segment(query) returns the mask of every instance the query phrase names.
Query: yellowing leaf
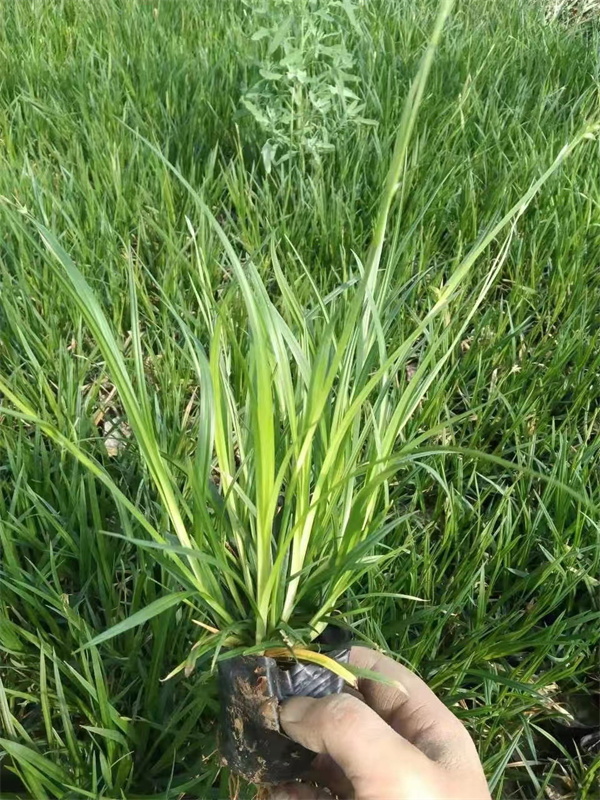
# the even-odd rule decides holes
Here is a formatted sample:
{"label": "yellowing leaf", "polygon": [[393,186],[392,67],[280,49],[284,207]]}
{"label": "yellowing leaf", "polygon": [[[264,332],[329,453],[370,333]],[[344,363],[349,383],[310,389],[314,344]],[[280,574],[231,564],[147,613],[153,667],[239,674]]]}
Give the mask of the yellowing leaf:
{"label": "yellowing leaf", "polygon": [[282,648],[271,648],[265,651],[265,655],[272,658],[305,661],[316,664],[332,672],[340,677],[351,686],[356,688],[357,684],[357,678],[347,667],[326,654],[303,648]]}

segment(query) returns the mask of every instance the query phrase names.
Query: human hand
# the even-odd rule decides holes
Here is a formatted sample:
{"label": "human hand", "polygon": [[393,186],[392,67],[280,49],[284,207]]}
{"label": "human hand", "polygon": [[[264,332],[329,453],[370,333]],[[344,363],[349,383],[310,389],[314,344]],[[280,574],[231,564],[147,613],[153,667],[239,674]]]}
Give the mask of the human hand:
{"label": "human hand", "polygon": [[[402,685],[406,691],[376,681],[359,679],[359,690],[365,701],[346,693],[319,699],[304,697],[292,698],[283,704],[280,713],[281,726],[288,736],[318,754],[315,763],[315,782],[343,799],[366,800],[490,800],[490,794],[476,749],[465,727],[417,676],[388,657],[363,647],[353,647],[349,662],[360,668],[377,672]],[[309,784],[295,783],[276,787],[273,800],[319,800],[332,797],[327,791]]]}

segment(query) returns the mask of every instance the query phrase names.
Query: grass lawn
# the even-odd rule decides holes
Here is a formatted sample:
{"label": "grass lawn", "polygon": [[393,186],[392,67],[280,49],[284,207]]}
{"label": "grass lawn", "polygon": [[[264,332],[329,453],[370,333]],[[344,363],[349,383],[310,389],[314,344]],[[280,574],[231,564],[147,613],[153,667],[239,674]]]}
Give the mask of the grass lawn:
{"label": "grass lawn", "polygon": [[[224,798],[235,786],[214,752],[218,700],[213,665],[228,643],[195,624],[213,619],[171,565],[185,550],[158,472],[166,471],[196,547],[203,549],[200,530],[217,523],[201,506],[211,492],[237,509],[230,517],[258,531],[264,507],[249,500],[270,465],[261,432],[271,426],[275,444],[290,436],[281,398],[252,377],[262,364],[237,273],[215,228],[179,176],[190,183],[224,229],[242,272],[251,270],[317,370],[322,337],[332,337],[322,368],[334,361],[363,271],[406,94],[431,32],[437,4],[426,0],[237,0],[0,0],[0,668],[0,798]],[[395,466],[365,512],[375,533],[360,553],[362,574],[326,612],[353,628],[355,638],[389,651],[420,673],[468,726],[480,751],[494,798],[597,798],[600,757],[581,737],[599,719],[600,527],[600,149],[595,135],[586,136],[484,250],[438,314],[430,315],[470,250],[598,116],[600,35],[593,23],[573,24],[568,15],[547,20],[538,0],[457,0],[435,57],[391,211],[376,284],[349,334],[367,349],[355,372],[336,377],[321,416],[305,478],[308,493],[329,451],[339,408],[403,341],[410,344],[385,372],[377,399],[368,394],[323,494],[327,509],[304,557],[315,591],[281,596],[306,621],[336,593],[337,567],[320,572],[319,560],[352,516],[338,485],[342,475],[358,490],[385,449],[394,409],[405,409],[389,445]],[[33,221],[50,230],[91,285],[117,342],[103,346],[90,322],[90,298],[78,305]],[[218,453],[213,449],[200,368],[189,355],[189,336],[210,355],[212,376],[227,388],[216,407],[234,430]],[[154,439],[143,441],[112,366],[111,345],[131,377]],[[270,524],[266,549],[247,556],[261,583],[272,568]],[[213,567],[195,560],[190,579],[223,589]],[[234,528],[221,557],[232,565],[247,544]],[[242,597],[235,610],[244,642],[255,617]],[[80,649],[120,621],[124,632]],[[274,405],[261,416],[261,396]]]}

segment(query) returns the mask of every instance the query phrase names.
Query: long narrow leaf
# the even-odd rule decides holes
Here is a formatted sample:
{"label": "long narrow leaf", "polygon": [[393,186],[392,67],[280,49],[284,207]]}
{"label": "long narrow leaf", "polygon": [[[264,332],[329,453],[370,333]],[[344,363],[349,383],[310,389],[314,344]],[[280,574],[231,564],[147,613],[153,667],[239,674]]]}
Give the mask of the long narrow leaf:
{"label": "long narrow leaf", "polygon": [[94,637],[83,645],[79,650],[85,650],[107,641],[134,628],[139,626],[190,597],[191,592],[179,592],[160,597],[142,609],[98,635]]}

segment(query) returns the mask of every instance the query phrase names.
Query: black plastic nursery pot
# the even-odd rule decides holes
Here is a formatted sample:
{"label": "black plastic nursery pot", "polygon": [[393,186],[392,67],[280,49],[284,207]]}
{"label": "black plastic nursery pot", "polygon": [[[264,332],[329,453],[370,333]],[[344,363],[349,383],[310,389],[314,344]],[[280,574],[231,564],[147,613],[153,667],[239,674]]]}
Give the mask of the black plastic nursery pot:
{"label": "black plastic nursery pot", "polygon": [[[243,656],[222,661],[219,665],[219,683],[221,702],[220,750],[224,763],[235,773],[254,784],[273,784],[307,777],[315,754],[290,739],[282,732],[279,722],[279,704],[290,697],[299,696],[322,697],[342,691],[344,683],[342,678],[323,667],[314,664],[295,661],[280,661],[268,656]],[[341,662],[347,662],[350,648],[343,648],[327,654]]]}

